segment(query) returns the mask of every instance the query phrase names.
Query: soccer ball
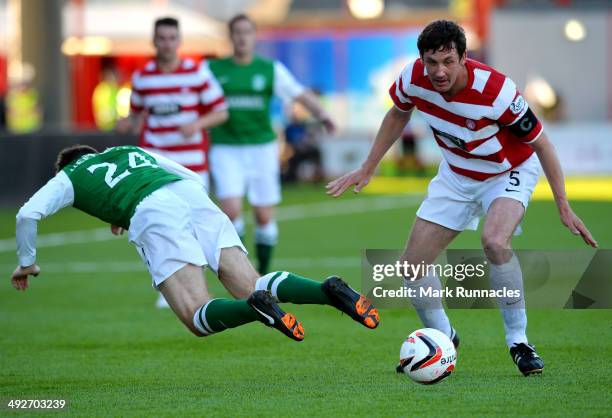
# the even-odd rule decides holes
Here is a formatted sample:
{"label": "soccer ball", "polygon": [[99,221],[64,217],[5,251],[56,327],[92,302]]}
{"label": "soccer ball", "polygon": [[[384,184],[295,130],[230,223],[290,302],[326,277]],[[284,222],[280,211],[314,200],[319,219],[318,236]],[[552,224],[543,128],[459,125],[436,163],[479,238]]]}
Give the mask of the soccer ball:
{"label": "soccer ball", "polygon": [[457,356],[456,350],[451,340],[443,333],[435,329],[429,328],[425,328],[417,330],[410,334],[401,346],[400,355],[400,363],[397,370],[407,375],[416,382],[423,384],[434,384],[439,382],[449,376],[455,367]]}

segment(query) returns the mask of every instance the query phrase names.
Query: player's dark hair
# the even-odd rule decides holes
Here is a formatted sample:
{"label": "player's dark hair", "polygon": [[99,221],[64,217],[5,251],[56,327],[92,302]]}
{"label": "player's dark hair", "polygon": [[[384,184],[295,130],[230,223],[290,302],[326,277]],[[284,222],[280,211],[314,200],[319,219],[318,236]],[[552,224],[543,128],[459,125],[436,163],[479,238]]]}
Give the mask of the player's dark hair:
{"label": "player's dark hair", "polygon": [[55,165],[56,172],[60,171],[69,164],[84,155],[94,153],[99,153],[96,149],[90,146],[86,145],[75,145],[62,149],[59,153]]}
{"label": "player's dark hair", "polygon": [[455,49],[461,59],[466,49],[466,39],[464,29],[454,22],[445,20],[436,20],[425,27],[419,36],[417,41],[417,45],[421,58],[426,51],[434,51],[450,49]]}
{"label": "player's dark hair", "polygon": [[178,29],[179,27],[179,22],[176,18],[170,17],[163,17],[155,20],[154,25],[154,34],[159,26],[169,26],[174,27]]}
{"label": "player's dark hair", "polygon": [[233,31],[233,28],[236,23],[243,20],[248,21],[255,29],[256,27],[255,22],[246,14],[242,13],[237,15],[236,15],[229,20],[228,23],[228,28],[230,35]]}

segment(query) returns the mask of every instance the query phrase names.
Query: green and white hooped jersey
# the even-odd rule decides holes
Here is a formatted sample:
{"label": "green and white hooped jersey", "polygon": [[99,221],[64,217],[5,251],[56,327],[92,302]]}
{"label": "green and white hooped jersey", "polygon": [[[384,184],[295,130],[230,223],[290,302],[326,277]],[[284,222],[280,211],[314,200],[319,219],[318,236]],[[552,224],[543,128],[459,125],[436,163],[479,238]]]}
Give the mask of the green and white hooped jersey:
{"label": "green and white hooped jersey", "polygon": [[159,167],[154,157],[135,146],[122,146],[110,148],[99,154],[88,154],[83,156],[63,169],[71,181],[74,191],[74,207],[102,220],[115,225],[127,228],[138,204],[147,196],[164,185],[182,179],[177,175],[169,172]]}
{"label": "green and white hooped jersey", "polygon": [[270,117],[270,104],[273,96],[277,96],[288,102],[303,93],[304,87],[296,81],[287,68],[279,62],[265,59],[256,56],[251,63],[245,65],[236,63],[231,57],[209,61],[209,67],[223,89],[225,98],[229,108],[229,119],[224,123],[211,129],[212,143],[236,145],[259,144],[270,142],[275,139],[276,135],[272,128]]}

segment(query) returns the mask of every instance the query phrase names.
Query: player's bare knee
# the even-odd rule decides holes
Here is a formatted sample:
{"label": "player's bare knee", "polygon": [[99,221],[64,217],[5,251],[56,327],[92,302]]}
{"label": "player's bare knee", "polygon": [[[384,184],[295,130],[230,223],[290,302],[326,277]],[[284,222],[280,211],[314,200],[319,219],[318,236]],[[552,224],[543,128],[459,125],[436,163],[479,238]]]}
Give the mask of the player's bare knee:
{"label": "player's bare knee", "polygon": [[266,207],[257,207],[259,208],[255,208],[254,212],[256,224],[260,226],[266,225],[273,221],[273,212],[272,208]]}
{"label": "player's bare knee", "polygon": [[241,213],[240,208],[229,207],[225,207],[223,211],[225,212],[229,219],[233,222],[240,217]]}
{"label": "player's bare knee", "polygon": [[229,218],[233,222],[241,216],[241,205],[240,201],[232,198],[230,199],[220,201],[222,210]]}
{"label": "player's bare knee", "polygon": [[482,237],[482,246],[486,256],[489,260],[495,264],[502,264],[505,260],[509,258],[508,254],[511,252],[509,244],[507,238],[499,234],[488,234],[484,233]]}

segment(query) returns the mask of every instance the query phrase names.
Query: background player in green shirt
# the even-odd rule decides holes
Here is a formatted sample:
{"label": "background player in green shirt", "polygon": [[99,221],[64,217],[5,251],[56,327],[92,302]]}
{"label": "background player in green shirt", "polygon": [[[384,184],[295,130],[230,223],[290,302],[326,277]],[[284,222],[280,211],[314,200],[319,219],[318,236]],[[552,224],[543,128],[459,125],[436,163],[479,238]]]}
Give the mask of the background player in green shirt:
{"label": "background player in green shirt", "polygon": [[[71,206],[111,224],[113,233],[128,231],[129,241],[134,244],[152,276],[154,287],[162,293],[181,322],[197,336],[204,336],[258,320],[300,342],[304,336],[303,328],[293,315],[282,311],[275,301],[303,304],[327,304],[335,307],[369,328],[375,328],[379,321],[378,313],[369,302],[337,277],[331,277],[322,283],[287,272],[273,272],[260,278],[246,256],[246,251],[227,216],[220,211],[209,198],[199,175],[164,157],[149,153],[140,148],[132,146],[113,147],[99,153],[91,147],[79,145],[61,151],[56,164],[57,174],[18,211],[16,234],[19,264],[12,276],[12,284],[18,290],[28,289],[28,276],[37,276],[41,270],[36,264],[36,238],[38,221],[66,207]],[[206,266],[212,269],[225,287],[237,300],[222,298],[210,299],[202,269]]]}
{"label": "background player in green shirt", "polygon": [[255,55],[256,30],[254,22],[246,15],[241,14],[231,19],[228,25],[234,51],[231,57],[210,61],[209,66],[222,87],[229,107],[229,120],[211,129],[212,143],[210,154],[210,165],[216,193],[223,211],[229,216],[242,239],[245,233],[245,224],[242,215],[242,201],[245,194],[253,208],[256,222],[255,239],[259,273],[267,274],[273,248],[277,242],[278,232],[272,208],[281,201],[280,184],[280,165],[276,135],[272,128],[270,113],[270,104],[273,96],[278,96],[286,102],[296,100],[305,106],[332,134],[335,128],[329,116],[321,106],[314,94],[299,84],[284,65],[277,61],[269,60]]}

